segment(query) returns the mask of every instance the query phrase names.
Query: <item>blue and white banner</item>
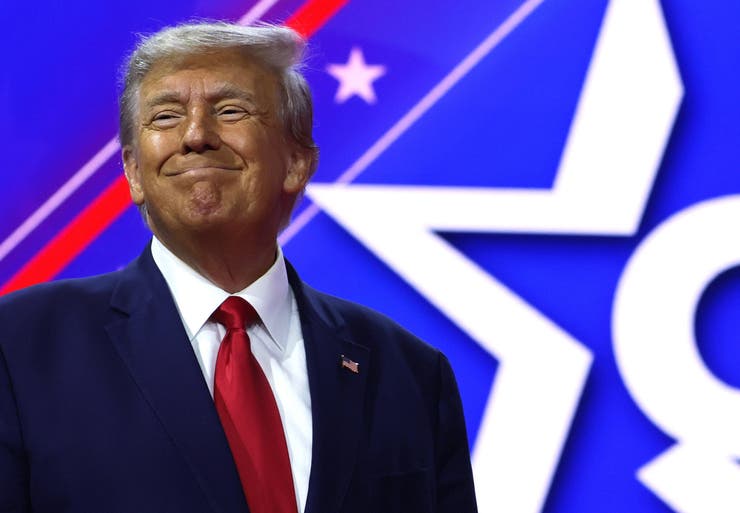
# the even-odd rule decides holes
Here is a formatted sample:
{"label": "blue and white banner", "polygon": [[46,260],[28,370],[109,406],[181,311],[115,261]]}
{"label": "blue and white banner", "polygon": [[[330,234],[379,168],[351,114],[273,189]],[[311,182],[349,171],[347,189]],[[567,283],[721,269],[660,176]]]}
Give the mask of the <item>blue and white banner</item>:
{"label": "blue and white banner", "polygon": [[140,33],[194,18],[289,22],[310,39],[305,71],[315,98],[315,135],[321,150],[320,166],[280,243],[302,277],[316,288],[380,309],[447,354],[455,368],[464,402],[481,513],[740,512],[740,144],[740,3],[733,0],[475,0],[442,3],[408,0],[113,1],[107,3],[37,0],[2,7],[4,57],[0,82],[3,199],[0,209],[0,285],[3,291],[35,281],[87,275],[117,269],[138,255],[150,236],[136,210],[126,202],[117,138],[116,80],[119,67]]}

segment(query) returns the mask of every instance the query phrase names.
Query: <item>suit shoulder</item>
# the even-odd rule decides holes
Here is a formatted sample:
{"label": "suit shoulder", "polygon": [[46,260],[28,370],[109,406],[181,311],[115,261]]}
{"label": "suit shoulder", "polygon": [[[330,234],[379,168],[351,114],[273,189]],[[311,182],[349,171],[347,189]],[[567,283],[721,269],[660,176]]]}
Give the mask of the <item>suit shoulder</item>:
{"label": "suit shoulder", "polygon": [[304,285],[304,293],[309,296],[313,307],[330,323],[345,330],[349,338],[377,351],[385,353],[401,353],[420,362],[426,361],[430,364],[436,366],[437,361],[440,357],[444,358],[439,350],[419,338],[408,330],[386,315],[362,304],[321,292]]}
{"label": "suit shoulder", "polygon": [[36,318],[67,313],[75,311],[93,311],[109,305],[110,296],[116,284],[120,271],[84,278],[68,279],[38,284],[22,289],[0,297],[0,323],[7,322],[18,323],[23,321],[23,317]]}
{"label": "suit shoulder", "polygon": [[386,315],[369,307],[353,301],[322,292],[304,285],[306,294],[310,294],[313,305],[323,307],[322,313],[332,317],[332,321],[347,323],[351,325],[370,325],[378,329],[391,332],[398,332],[402,335],[416,338],[415,336],[395,321]]}

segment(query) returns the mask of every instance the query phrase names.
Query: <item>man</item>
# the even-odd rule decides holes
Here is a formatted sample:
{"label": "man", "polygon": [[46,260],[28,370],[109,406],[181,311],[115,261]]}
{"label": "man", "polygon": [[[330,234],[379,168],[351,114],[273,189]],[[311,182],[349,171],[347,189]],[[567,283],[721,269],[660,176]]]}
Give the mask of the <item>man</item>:
{"label": "man", "polygon": [[39,285],[0,299],[0,511],[42,513],[331,512],[471,512],[476,510],[462,408],[452,372],[445,357],[376,312],[320,293],[303,284],[284,258],[275,240],[316,166],[317,152],[311,136],[311,98],[304,80],[297,70],[303,43],[290,29],[270,26],[242,27],[225,24],[195,24],[166,29],[142,41],[129,60],[121,100],[122,157],[133,201],[139,206],[155,237],[139,258],[123,270],[102,276]]}

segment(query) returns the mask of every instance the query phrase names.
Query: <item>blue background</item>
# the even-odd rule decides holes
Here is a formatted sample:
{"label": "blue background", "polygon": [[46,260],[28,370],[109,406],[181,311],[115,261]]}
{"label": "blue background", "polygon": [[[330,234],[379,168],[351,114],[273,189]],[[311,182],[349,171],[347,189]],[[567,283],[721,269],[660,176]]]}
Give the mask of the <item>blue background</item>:
{"label": "blue background", "polygon": [[[740,74],[739,3],[734,0],[663,0],[662,5],[685,94],[638,232],[632,237],[581,237],[548,235],[442,234],[448,241],[587,346],[595,357],[583,396],[543,511],[550,513],[601,512],[666,512],[671,510],[637,480],[634,472],[673,443],[639,411],[622,383],[612,353],[611,310],[615,286],[629,256],[648,233],[674,213],[702,200],[740,192]],[[136,34],[195,17],[238,20],[252,5],[249,1],[156,2],[137,0],[99,2],[42,0],[2,6],[4,59],[0,70],[0,130],[3,195],[0,204],[0,242],[4,239],[117,133],[116,84],[119,66],[136,41]],[[607,0],[547,0],[355,181],[359,183],[495,187],[546,188],[551,187],[607,4]],[[315,96],[316,138],[322,152],[315,182],[333,182],[397,120],[523,2],[509,0],[432,3],[421,0],[352,0],[311,38],[306,72]],[[498,363],[456,326],[329,217],[320,213],[286,244],[285,251],[306,281],[325,291],[362,302],[388,314],[449,355],[457,373],[473,443]],[[701,355],[714,373],[729,384],[740,386],[740,315],[740,270],[730,270],[716,279],[703,296],[695,321]],[[59,274],[59,279],[115,270],[137,256],[150,235],[132,207]],[[122,172],[119,157],[112,159],[0,262],[0,284],[6,281]],[[373,84],[379,101],[371,105],[356,96],[339,105],[333,101],[338,82],[324,70],[328,63],[343,63],[352,47],[361,47],[368,63],[386,65],[387,73]],[[264,19],[285,21],[301,2],[279,0]]]}

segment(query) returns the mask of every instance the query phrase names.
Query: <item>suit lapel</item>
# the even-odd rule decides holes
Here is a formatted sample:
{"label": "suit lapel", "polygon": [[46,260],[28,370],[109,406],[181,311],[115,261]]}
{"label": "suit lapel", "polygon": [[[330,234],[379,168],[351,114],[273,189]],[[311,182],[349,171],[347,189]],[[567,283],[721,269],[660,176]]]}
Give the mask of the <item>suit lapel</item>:
{"label": "suit lapel", "polygon": [[[354,343],[346,336],[343,321],[334,318],[316,299],[315,292],[301,283],[292,267],[288,266],[289,278],[298,303],[305,346],[312,406],[313,428],[312,466],[305,513],[331,513],[338,511],[346,494],[355,467],[359,443],[363,435],[365,422],[365,399],[370,357],[370,349]],[[357,373],[341,365],[342,355],[358,365]]]}
{"label": "suit lapel", "polygon": [[147,249],[142,256],[123,272],[121,281],[112,298],[112,307],[125,314],[107,326],[108,334],[143,395],[180,451],[211,504],[214,511],[219,513],[248,512],[236,469],[215,408],[167,285]]}

